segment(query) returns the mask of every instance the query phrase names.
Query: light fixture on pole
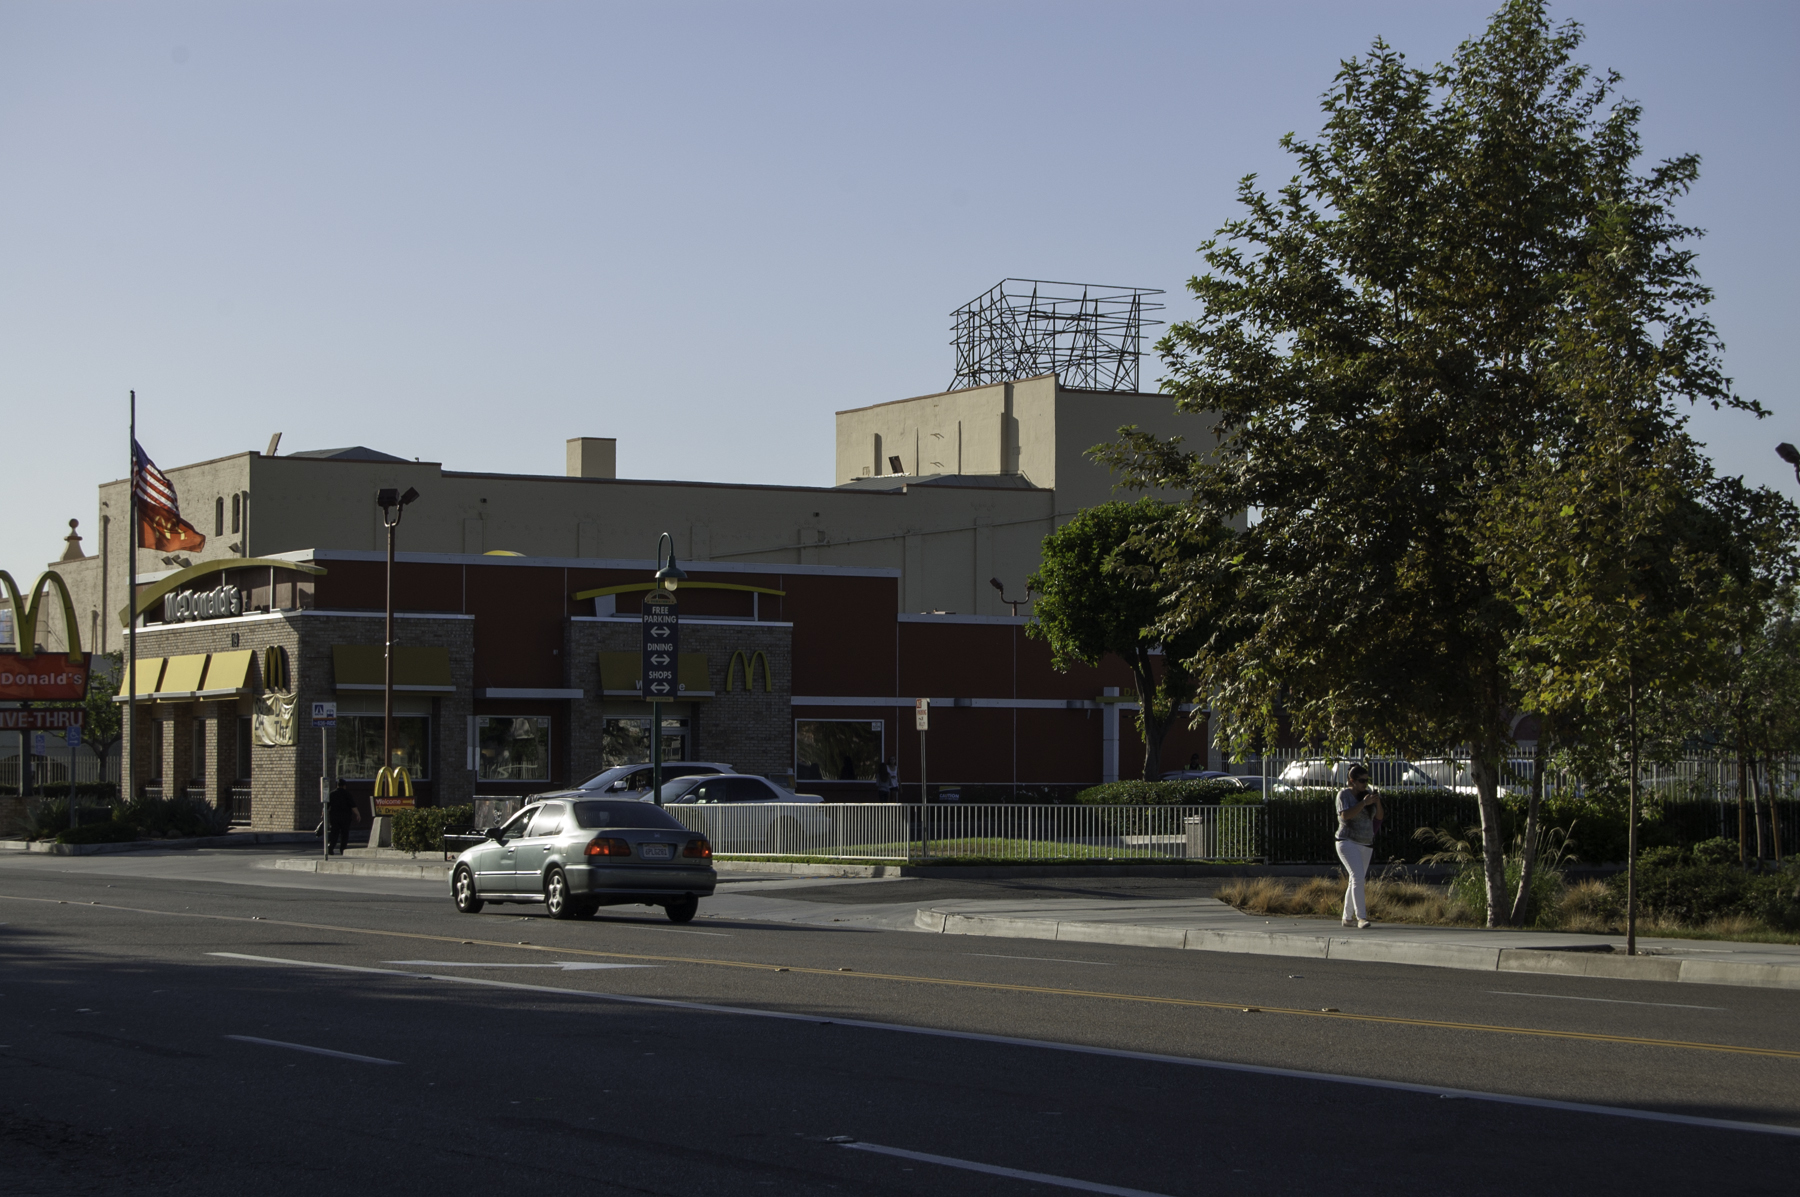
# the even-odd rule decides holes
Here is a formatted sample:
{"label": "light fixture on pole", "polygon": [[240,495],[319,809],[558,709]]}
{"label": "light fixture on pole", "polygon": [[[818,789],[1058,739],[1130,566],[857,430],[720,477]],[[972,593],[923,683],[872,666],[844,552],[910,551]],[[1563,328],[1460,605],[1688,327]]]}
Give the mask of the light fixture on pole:
{"label": "light fixture on pole", "polygon": [[382,488],[377,492],[376,503],[381,510],[386,534],[386,593],[384,650],[383,765],[377,773],[374,796],[400,796],[402,787],[409,798],[412,791],[410,779],[394,760],[393,731],[394,647],[394,592],[395,534],[406,507],[419,497],[417,490],[409,487],[403,494],[395,488]]}
{"label": "light fixture on pole", "polygon": [[990,578],[990,584],[1000,595],[1000,602],[1011,606],[1011,613],[1014,617],[1018,617],[1018,608],[1021,603],[1028,603],[1032,602],[1033,589],[1028,582],[1025,594],[1022,598],[1015,600],[1006,597],[1003,583],[997,578]]}

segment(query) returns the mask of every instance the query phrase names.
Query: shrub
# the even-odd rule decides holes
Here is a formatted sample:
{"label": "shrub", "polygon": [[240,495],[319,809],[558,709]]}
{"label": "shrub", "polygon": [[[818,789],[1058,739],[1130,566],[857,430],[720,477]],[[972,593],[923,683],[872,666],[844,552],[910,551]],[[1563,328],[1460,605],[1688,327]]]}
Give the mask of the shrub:
{"label": "shrub", "polygon": [[[1694,865],[1660,852],[1652,861],[1644,861],[1651,853],[1644,853],[1637,874],[1637,894],[1640,911],[1651,918],[1685,924],[1702,924],[1712,920],[1750,913],[1751,875],[1734,865]],[[1609,881],[1622,901],[1626,896],[1627,882],[1625,874],[1617,874]]]}
{"label": "shrub", "polygon": [[115,821],[91,824],[72,829],[64,829],[55,836],[56,842],[64,844],[84,844],[130,842],[138,838],[135,829]]}
{"label": "shrub", "polygon": [[25,832],[28,839],[51,839],[70,829],[69,808],[66,797],[43,800],[29,806],[25,820]]}
{"label": "shrub", "polygon": [[399,810],[394,814],[393,844],[396,849],[414,852],[441,852],[443,835],[469,832],[473,827],[474,809],[472,805],[443,807],[427,807]]}
{"label": "shrub", "polygon": [[164,800],[142,794],[114,807],[113,817],[115,822],[154,837],[162,836],[172,832],[179,836],[192,837],[223,835],[230,829],[229,812],[214,807],[202,800],[179,797]]}
{"label": "shrub", "polygon": [[1716,837],[1694,844],[1690,852],[1694,861],[1701,864],[1735,864],[1738,860],[1739,845],[1735,842],[1721,837]]}
{"label": "shrub", "polygon": [[[77,783],[74,787],[75,798],[81,801],[90,803],[95,802],[113,803],[118,800],[118,784],[110,782]],[[66,783],[47,783],[42,786],[40,791],[43,797],[65,799],[69,796],[70,786]]]}
{"label": "shrub", "polygon": [[1121,806],[1196,805],[1261,803],[1261,793],[1245,790],[1231,779],[1216,778],[1201,780],[1189,779],[1157,782],[1123,781],[1108,783],[1082,790],[1076,796],[1076,802],[1086,805]]}

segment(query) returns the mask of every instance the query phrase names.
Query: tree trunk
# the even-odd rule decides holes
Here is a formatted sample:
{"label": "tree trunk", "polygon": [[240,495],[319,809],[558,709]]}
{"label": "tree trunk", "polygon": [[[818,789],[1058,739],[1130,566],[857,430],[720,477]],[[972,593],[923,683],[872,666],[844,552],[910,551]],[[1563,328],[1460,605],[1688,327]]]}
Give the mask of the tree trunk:
{"label": "tree trunk", "polygon": [[1536,863],[1539,834],[1539,822],[1543,783],[1544,755],[1542,729],[1533,751],[1533,774],[1530,785],[1528,809],[1522,852],[1521,875],[1509,921],[1512,926],[1524,926],[1528,915],[1531,884]]}
{"label": "tree trunk", "polygon": [[[1783,858],[1781,835],[1779,823],[1779,792],[1774,786],[1764,785],[1769,798],[1769,816],[1774,863],[1779,868]],[[1767,764],[1765,764],[1765,780],[1767,776]]]}
{"label": "tree trunk", "polygon": [[1629,741],[1627,900],[1627,955],[1636,955],[1638,822],[1639,806],[1638,777],[1638,759],[1639,747],[1635,680],[1632,676],[1628,681],[1628,727]]}
{"label": "tree trunk", "polygon": [[1173,714],[1173,707],[1168,711],[1158,711],[1156,707],[1157,694],[1156,681],[1147,650],[1140,649],[1131,661],[1139,706],[1139,729],[1144,748],[1143,781],[1155,781],[1161,777],[1160,758],[1162,745]]}
{"label": "tree trunk", "polygon": [[1504,835],[1501,809],[1497,794],[1497,781],[1500,746],[1497,737],[1489,736],[1480,743],[1472,745],[1471,774],[1477,789],[1481,829],[1487,914],[1486,924],[1490,929],[1501,925],[1502,911],[1506,909],[1504,866]]}
{"label": "tree trunk", "polygon": [[1752,756],[1749,763],[1750,801],[1752,822],[1755,833],[1755,859],[1758,872],[1762,871],[1765,851],[1761,797],[1761,789],[1758,783],[1758,768],[1760,763],[1757,757]]}
{"label": "tree trunk", "polygon": [[1742,744],[1737,746],[1737,794],[1739,867],[1747,867],[1747,805],[1746,800],[1747,782],[1745,761]]}

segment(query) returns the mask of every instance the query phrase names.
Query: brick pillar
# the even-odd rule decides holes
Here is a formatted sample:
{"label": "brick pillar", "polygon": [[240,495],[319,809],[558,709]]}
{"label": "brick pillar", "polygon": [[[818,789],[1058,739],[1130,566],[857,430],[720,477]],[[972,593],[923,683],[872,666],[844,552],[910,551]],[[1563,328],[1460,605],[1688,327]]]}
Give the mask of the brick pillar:
{"label": "brick pillar", "polygon": [[130,712],[122,712],[120,752],[121,777],[120,782],[121,799],[129,800],[138,796],[144,784],[157,780],[155,763],[156,747],[163,732],[150,704],[139,704],[137,715],[139,731],[135,744],[130,732]]}
{"label": "brick pillar", "polygon": [[170,708],[163,724],[164,761],[163,766],[163,795],[165,800],[180,796],[193,777],[194,767],[192,744],[193,712],[191,704],[181,704]]}
{"label": "brick pillar", "polygon": [[208,802],[217,809],[229,811],[231,785],[235,776],[237,716],[235,703],[213,702],[202,706],[205,734],[204,784]]}

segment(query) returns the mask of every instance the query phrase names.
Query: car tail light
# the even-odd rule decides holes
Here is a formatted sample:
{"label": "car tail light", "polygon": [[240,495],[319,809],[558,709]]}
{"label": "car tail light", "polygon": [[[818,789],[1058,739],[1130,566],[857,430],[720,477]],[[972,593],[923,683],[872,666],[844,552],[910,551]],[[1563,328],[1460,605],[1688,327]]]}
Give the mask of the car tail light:
{"label": "car tail light", "polygon": [[596,837],[587,846],[585,852],[587,856],[632,856],[632,851],[628,842],[620,838]]}
{"label": "car tail light", "polygon": [[712,850],[708,841],[703,838],[697,838],[689,841],[683,851],[683,856],[689,858],[710,858]]}

